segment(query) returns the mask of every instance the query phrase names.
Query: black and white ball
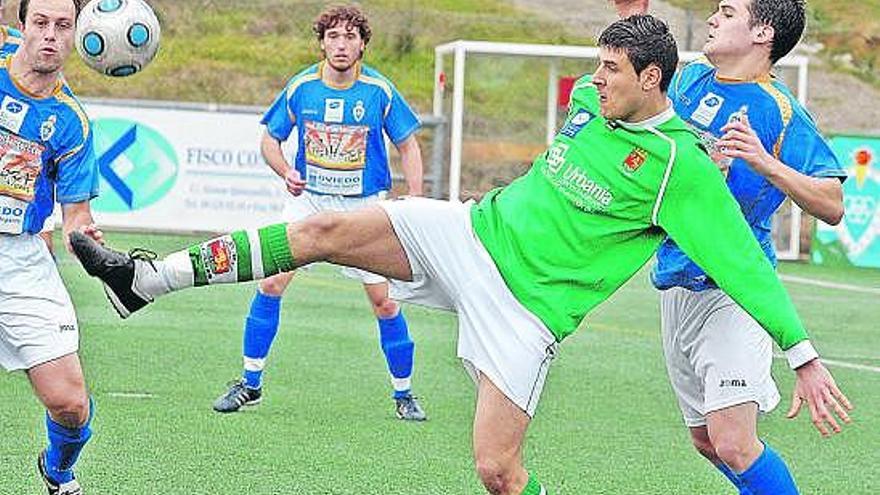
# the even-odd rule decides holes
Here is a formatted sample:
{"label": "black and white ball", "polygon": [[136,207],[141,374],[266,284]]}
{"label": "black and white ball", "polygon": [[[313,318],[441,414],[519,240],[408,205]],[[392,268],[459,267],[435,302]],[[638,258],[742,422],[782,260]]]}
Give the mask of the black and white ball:
{"label": "black and white ball", "polygon": [[142,70],[154,57],[160,45],[160,25],[152,8],[143,0],[91,0],[82,9],[78,17],[75,40],[77,51],[88,66],[97,71],[108,76],[121,77],[129,76]]}

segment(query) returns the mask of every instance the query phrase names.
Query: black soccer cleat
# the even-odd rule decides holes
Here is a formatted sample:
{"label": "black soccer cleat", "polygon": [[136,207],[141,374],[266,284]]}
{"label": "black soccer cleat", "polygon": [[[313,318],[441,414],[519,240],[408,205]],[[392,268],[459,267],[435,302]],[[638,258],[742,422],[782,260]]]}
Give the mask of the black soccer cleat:
{"label": "black soccer cleat", "polygon": [[395,409],[396,415],[399,419],[407,421],[424,421],[427,419],[426,414],[420,405],[416,397],[409,394],[395,399],[396,405]]}
{"label": "black soccer cleat", "polygon": [[38,471],[47,489],[49,495],[82,495],[82,491],[81,487],[75,478],[68,482],[59,484],[50,478],[47,471],[45,458],[46,456],[46,451],[42,450],[38,456],[37,463]]}
{"label": "black soccer cleat", "polygon": [[225,393],[216,399],[213,405],[213,409],[217,412],[224,413],[229,413],[238,411],[242,406],[250,406],[259,404],[262,400],[262,392],[261,388],[254,389],[247,387],[243,379],[239,379],[228,384],[229,388]]}
{"label": "black soccer cleat", "polygon": [[153,301],[153,297],[137,288],[138,280],[145,270],[156,272],[152,262],[156,257],[155,253],[140,249],[134,249],[127,254],[112,250],[105,247],[90,237],[80,232],[72,232],[69,237],[72,250],[81,263],[88,274],[99,279],[103,282],[105,294],[121,318],[126,318],[149,303]]}

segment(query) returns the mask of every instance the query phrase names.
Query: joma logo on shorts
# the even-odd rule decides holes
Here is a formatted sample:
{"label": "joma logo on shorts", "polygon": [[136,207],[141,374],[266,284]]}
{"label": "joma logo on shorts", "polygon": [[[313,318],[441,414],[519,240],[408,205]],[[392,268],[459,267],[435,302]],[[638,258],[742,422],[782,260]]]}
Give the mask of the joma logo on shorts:
{"label": "joma logo on shorts", "polygon": [[59,326],[59,332],[71,332],[76,331],[76,326],[71,324],[62,324],[60,325]]}
{"label": "joma logo on shorts", "polygon": [[725,387],[747,387],[745,379],[721,379],[720,383],[720,387],[724,388]]}

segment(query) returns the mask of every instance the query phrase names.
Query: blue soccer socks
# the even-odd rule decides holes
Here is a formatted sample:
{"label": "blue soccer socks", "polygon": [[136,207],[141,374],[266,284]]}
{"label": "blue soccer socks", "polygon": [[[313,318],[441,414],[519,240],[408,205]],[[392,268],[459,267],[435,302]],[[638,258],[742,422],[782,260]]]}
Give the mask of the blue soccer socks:
{"label": "blue soccer socks", "polygon": [[281,303],[281,296],[266,295],[257,290],[251,304],[250,311],[246,319],[243,337],[243,357],[244,365],[243,376],[246,386],[253,389],[261,388],[262,375],[266,360],[279,327]]}
{"label": "blue soccer socks", "polygon": [[740,495],[753,495],[745,486],[743,482],[737,474],[728,466],[723,462],[715,465],[718,470],[738,489]]}
{"label": "blue soccer socks", "polygon": [[380,338],[380,344],[386,359],[389,371],[392,377],[392,382],[394,390],[394,398],[400,398],[409,394],[411,387],[411,378],[413,366],[414,344],[409,335],[407,324],[402,312],[400,310],[395,316],[387,319],[378,318],[378,323]]}
{"label": "blue soccer socks", "polygon": [[768,445],[764,442],[764,451],[748,469],[739,476],[750,495],[799,495],[798,490],[790,473],[785,463],[777,453]]}
{"label": "blue soccer socks", "polygon": [[47,411],[46,422],[48,441],[45,460],[47,473],[51,480],[59,484],[67,483],[74,478],[73,469],[81,451],[92,435],[92,431],[90,426],[94,413],[94,402],[90,397],[89,406],[89,416],[85,424],[78,428],[69,428],[54,421]]}

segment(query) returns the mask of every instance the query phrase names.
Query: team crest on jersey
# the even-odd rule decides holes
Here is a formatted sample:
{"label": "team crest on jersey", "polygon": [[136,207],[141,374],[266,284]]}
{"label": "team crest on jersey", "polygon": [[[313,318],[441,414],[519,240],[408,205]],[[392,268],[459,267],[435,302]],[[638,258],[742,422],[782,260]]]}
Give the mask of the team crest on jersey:
{"label": "team crest on jersey", "polygon": [[361,122],[365,115],[365,107],[363,101],[358,100],[355,105],[352,111],[353,116],[356,122]]}
{"label": "team crest on jersey", "polygon": [[638,147],[633,149],[625,159],[623,163],[626,172],[632,173],[636,171],[645,163],[647,156],[647,152],[643,149]]}
{"label": "team crest on jersey", "polygon": [[0,126],[1,126],[15,133],[19,132],[22,125],[29,110],[29,104],[6,95],[0,104]]}
{"label": "team crest on jersey", "polygon": [[564,127],[560,130],[560,134],[573,139],[594,117],[588,110],[581,109],[570,118]]}
{"label": "team crest on jersey", "polygon": [[344,112],[345,102],[343,99],[333,98],[327,98],[325,101],[324,121],[330,123],[342,123],[344,118]]}
{"label": "team crest on jersey", "polygon": [[48,141],[54,135],[56,128],[56,123],[57,119],[56,115],[51,115],[41,124],[40,129],[40,137],[42,141]]}

